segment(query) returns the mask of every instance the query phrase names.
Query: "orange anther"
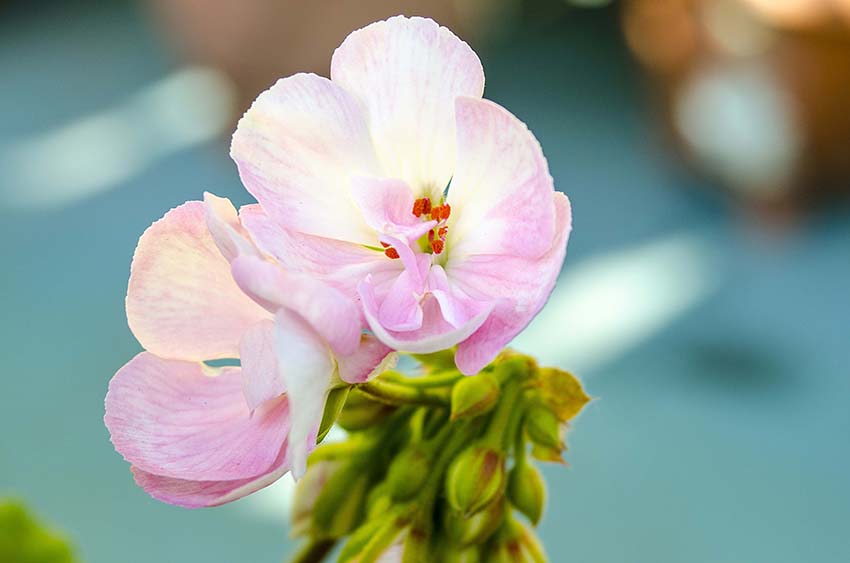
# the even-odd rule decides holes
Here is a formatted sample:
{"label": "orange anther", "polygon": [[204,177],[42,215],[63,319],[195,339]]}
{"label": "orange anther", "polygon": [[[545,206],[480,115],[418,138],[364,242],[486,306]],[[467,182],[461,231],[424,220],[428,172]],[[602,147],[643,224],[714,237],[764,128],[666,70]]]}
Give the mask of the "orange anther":
{"label": "orange anther", "polygon": [[437,233],[440,239],[444,239],[447,233],[449,227],[443,226],[439,228]]}
{"label": "orange anther", "polygon": [[434,254],[439,254],[443,252],[444,246],[444,242],[438,238],[434,240],[430,241],[430,245]]}
{"label": "orange anther", "polygon": [[432,211],[430,198],[426,197],[424,198],[420,198],[415,200],[413,206],[412,212],[415,217],[420,217],[424,214],[427,215]]}
{"label": "orange anther", "polygon": [[391,246],[388,244],[383,242],[379,243],[381,244],[383,248],[388,248]]}
{"label": "orange anther", "polygon": [[431,219],[439,221],[446,220],[450,216],[451,208],[449,204],[444,204],[439,206],[433,207],[431,211]]}
{"label": "orange anther", "polygon": [[400,257],[397,250],[395,248],[389,247],[384,252],[386,256],[392,259],[399,259]]}

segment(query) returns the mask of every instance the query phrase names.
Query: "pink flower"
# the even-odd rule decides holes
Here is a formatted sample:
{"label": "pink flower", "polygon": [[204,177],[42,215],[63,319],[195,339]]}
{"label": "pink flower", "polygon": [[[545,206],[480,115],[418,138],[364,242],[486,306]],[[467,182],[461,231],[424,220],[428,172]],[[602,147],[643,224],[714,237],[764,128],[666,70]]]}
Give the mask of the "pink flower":
{"label": "pink flower", "polygon": [[242,224],[261,249],[289,268],[314,276],[360,302],[367,325],[382,342],[399,351],[426,353],[458,346],[456,363],[467,375],[479,371],[539,312],[550,294],[564,258],[571,220],[568,198],[556,192],[539,144],[523,123],[498,104],[482,99],[484,76],[480,61],[468,45],[430,19],[395,17],[353,32],[333,54],[330,80],[311,74],[298,74],[282,80],[260,95],[239,123],[230,149],[245,185],[261,204],[242,215]]}
{"label": "pink flower", "polygon": [[[122,367],[111,380],[106,400],[105,421],[116,449],[131,463],[137,483],[158,500],[188,507],[212,506],[231,501],[266,486],[290,470],[297,476],[304,472],[307,454],[315,447],[316,435],[329,389],[337,377],[347,382],[361,382],[382,369],[394,356],[374,338],[362,336],[362,318],[355,304],[341,292],[301,274],[287,271],[261,253],[245,232],[230,201],[207,195],[204,202],[187,202],[169,212],[143,234],[135,251],[127,297],[128,324],[146,350]],[[209,367],[204,361],[239,357],[239,367]]]}

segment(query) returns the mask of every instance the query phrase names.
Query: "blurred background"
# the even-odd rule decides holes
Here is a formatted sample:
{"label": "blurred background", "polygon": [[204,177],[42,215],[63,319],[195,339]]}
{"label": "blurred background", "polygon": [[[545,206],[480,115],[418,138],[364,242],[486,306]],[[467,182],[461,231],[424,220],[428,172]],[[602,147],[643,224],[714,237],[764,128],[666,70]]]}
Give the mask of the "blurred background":
{"label": "blurred background", "polygon": [[546,467],[551,501],[540,530],[553,562],[602,563],[836,563],[850,561],[850,157],[850,0],[312,0],[0,1],[0,351],[0,497],[15,497],[73,541],[79,560],[94,563],[278,561],[293,548],[286,528],[289,477],[262,493],[216,510],[186,511],[153,501],[133,484],[127,465],[113,450],[101,420],[107,383],[114,371],[140,349],[126,326],[123,303],[132,252],[142,230],[172,207],[207,190],[244,204],[249,200],[226,153],[234,122],[256,94],[280,77],[304,70],[327,74],[332,50],[352,29],[396,13],[430,15],[468,40],[482,57],[487,75],[487,94],[526,121],[544,146],[557,187],[569,194],[574,206],[574,228],[564,272],[549,305],[515,345],[579,374],[596,400],[579,419],[569,437],[568,468]]}

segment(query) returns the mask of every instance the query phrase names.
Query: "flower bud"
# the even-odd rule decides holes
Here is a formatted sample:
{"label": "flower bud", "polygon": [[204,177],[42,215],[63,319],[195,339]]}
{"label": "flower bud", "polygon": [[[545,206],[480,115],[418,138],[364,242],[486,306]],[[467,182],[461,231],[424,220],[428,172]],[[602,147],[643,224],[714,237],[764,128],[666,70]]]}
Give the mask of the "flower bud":
{"label": "flower bud", "polygon": [[419,444],[414,444],[401,452],[391,463],[387,472],[386,481],[389,492],[393,499],[400,500],[406,500],[416,495],[430,474],[430,458]]}
{"label": "flower bud", "polygon": [[451,398],[451,419],[455,420],[459,418],[476,416],[486,413],[497,403],[499,395],[499,385],[492,373],[482,372],[476,375],[463,378],[453,386]]}
{"label": "flower bud", "polygon": [[480,563],[485,560],[482,559],[479,546],[470,546],[463,548],[451,545],[447,545],[439,554],[439,561],[442,563]]}
{"label": "flower bud", "polygon": [[394,407],[381,403],[370,398],[364,393],[354,388],[349,394],[344,406],[338,416],[337,421],[340,426],[346,430],[351,431],[356,431],[371,427],[379,423],[395,410]]}
{"label": "flower bud", "polygon": [[489,563],[546,563],[547,559],[542,546],[533,531],[512,518],[502,528],[490,546],[485,559]]}
{"label": "flower bud", "polygon": [[507,489],[507,495],[512,504],[529,519],[532,524],[536,526],[540,520],[545,505],[546,493],[545,482],[539,470],[533,465],[523,459],[513,467],[509,473]]}
{"label": "flower bud", "polygon": [[503,493],[505,481],[504,455],[498,451],[479,444],[466,449],[452,462],[447,472],[446,481],[446,492],[449,503],[456,510],[466,516],[473,514],[484,508]]}
{"label": "flower bud", "polygon": [[310,465],[304,476],[297,482],[292,505],[291,516],[290,532],[293,537],[305,535],[310,532],[312,525],[313,511],[316,502],[331,475],[339,466],[339,462],[328,460],[323,460]]}
{"label": "flower bud", "polygon": [[366,506],[366,510],[367,518],[371,519],[386,513],[393,504],[389,488],[386,482],[383,482],[372,488],[367,497]]}
{"label": "flower bud", "polygon": [[401,563],[410,530],[410,520],[396,512],[372,520],[357,529],[350,537],[343,547],[338,558],[338,563]]}
{"label": "flower bud", "polygon": [[[408,531],[403,543],[401,563],[423,563],[433,560],[429,557],[430,551],[429,535],[420,528],[413,527]],[[396,561],[398,560],[387,558],[387,563]]]}
{"label": "flower bud", "polygon": [[525,422],[526,431],[530,439],[536,444],[543,446],[547,448],[560,450],[564,448],[563,441],[561,435],[561,424],[556,415],[550,410],[542,406],[535,406],[528,410]]}
{"label": "flower bud", "polygon": [[362,519],[369,480],[368,474],[359,466],[355,464],[350,464],[345,467],[334,471],[326,482],[315,503],[313,511],[313,532],[320,535],[334,538],[341,537],[348,534],[359,525]]}
{"label": "flower bud", "polygon": [[532,444],[531,452],[531,456],[539,461],[566,464],[566,463],[562,455],[562,448],[550,448],[536,444]]}
{"label": "flower bud", "polygon": [[505,506],[504,501],[496,500],[482,510],[468,517],[464,517],[461,513],[451,509],[447,509],[444,518],[444,529],[454,544],[461,546],[479,545],[485,542],[499,527],[503,522]]}

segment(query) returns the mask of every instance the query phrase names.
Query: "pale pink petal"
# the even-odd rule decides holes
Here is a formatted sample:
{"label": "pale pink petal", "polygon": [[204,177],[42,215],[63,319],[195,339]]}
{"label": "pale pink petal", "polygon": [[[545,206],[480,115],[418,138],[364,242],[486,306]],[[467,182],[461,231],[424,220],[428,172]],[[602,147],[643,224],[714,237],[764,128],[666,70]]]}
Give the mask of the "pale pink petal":
{"label": "pale pink petal", "polygon": [[557,213],[556,236],[547,253],[535,260],[506,256],[474,256],[455,263],[450,260],[446,270],[452,283],[460,286],[467,292],[481,299],[496,299],[500,301],[499,305],[479,329],[459,345],[456,357],[457,366],[464,374],[474,374],[490,362],[538,313],[550,295],[559,274],[564,258],[571,225],[570,205],[566,196],[560,193],[554,193],[554,200]]}
{"label": "pale pink petal", "polygon": [[218,248],[223,256],[230,262],[239,254],[259,255],[258,251],[251,241],[249,236],[240,223],[236,210],[229,199],[216,196],[206,191],[204,195],[205,215],[207,226]]}
{"label": "pale pink petal", "polygon": [[333,55],[331,66],[331,79],[357,96],[366,107],[370,129],[385,176],[403,179],[418,196],[431,196],[437,202],[451,177],[455,166],[455,140],[454,99],[459,96],[481,97],[484,87],[484,73],[479,59],[469,46],[450,31],[429,19],[398,16],[372,24],[350,34]]}
{"label": "pale pink petal", "polygon": [[325,78],[310,74],[297,74],[281,80],[258,97],[239,122],[232,140],[231,155],[237,164],[242,181],[247,189],[279,224],[288,228],[310,234],[363,244],[375,244],[375,236],[357,211],[350,194],[350,178],[355,175],[375,176],[379,174],[366,122],[356,99],[338,85]]}
{"label": "pale pink petal", "polygon": [[447,243],[451,256],[483,254],[509,255],[536,258],[549,250],[555,229],[555,210],[552,204],[553,182],[539,144],[525,125],[505,109],[491,101],[471,98],[457,98],[458,155],[457,165],[447,199],[452,206]]}
{"label": "pale pink petal", "polygon": [[248,407],[253,410],[268,401],[281,395],[285,390],[284,382],[281,374],[274,343],[274,321],[266,320],[252,327],[244,334],[240,344],[240,360],[243,384],[243,391]]}
{"label": "pale pink petal", "polygon": [[234,279],[245,292],[270,311],[276,312],[282,308],[286,308],[300,315],[330,346],[336,353],[343,354],[353,353],[359,344],[361,331],[360,313],[355,303],[340,292],[304,274],[284,270],[276,264],[251,256],[240,256],[233,261],[232,268]]}
{"label": "pale pink petal", "polygon": [[282,307],[278,312],[275,319],[275,346],[289,400],[291,424],[288,441],[288,454],[291,460],[291,467],[294,478],[300,478],[306,470],[307,455],[315,448],[317,435],[335,367],[332,354],[321,338],[302,317]]}
{"label": "pale pink petal", "polygon": [[442,316],[453,328],[460,328],[464,326],[472,319],[487,311],[491,311],[494,305],[485,301],[479,301],[470,297],[457,287],[452,287],[443,268],[437,264],[431,267],[428,280],[429,290],[439,304]]}
{"label": "pale pink petal", "polygon": [[420,306],[421,284],[417,285],[411,280],[410,271],[406,270],[399,275],[393,283],[378,309],[378,320],[384,328],[394,331],[410,331],[422,327],[423,319],[423,312]]}
{"label": "pale pink petal", "polygon": [[420,302],[423,312],[423,321],[421,329],[404,332],[388,330],[379,322],[379,305],[376,293],[376,286],[368,276],[359,287],[364,313],[372,332],[385,344],[398,351],[416,353],[431,353],[449,348],[467,338],[480,327],[490,313],[493,305],[489,305],[476,316],[460,327],[454,327],[443,318],[438,301],[432,296],[427,296]]}
{"label": "pale pink petal", "polygon": [[309,275],[339,290],[352,299],[358,299],[357,284],[369,273],[380,277],[395,276],[404,266],[399,260],[391,260],[381,251],[372,250],[360,245],[300,233],[282,228],[264,212],[259,205],[249,205],[240,208],[240,218],[243,225],[260,249],[277,260],[283,267]]}
{"label": "pale pink petal", "polygon": [[347,356],[337,356],[337,362],[340,379],[348,383],[362,383],[395,366],[398,356],[388,347],[372,335],[363,335],[360,346],[354,354]]}
{"label": "pale pink petal", "polygon": [[219,251],[207,227],[204,203],[195,201],[186,203],[172,210],[146,230],[140,239],[133,258],[126,302],[127,317],[130,328],[143,347],[161,357],[188,360],[202,360],[237,357],[241,335],[249,327],[271,316],[240,290],[232,278],[229,264]]}
{"label": "pale pink petal", "polygon": [[236,500],[272,484],[289,471],[284,446],[268,472],[255,478],[247,479],[216,481],[196,481],[172,478],[146,472],[136,467],[131,467],[136,483],[154,498],[167,503],[187,508],[197,508],[217,506]]}
{"label": "pale pink petal", "polygon": [[242,383],[239,367],[209,368],[200,363],[161,359],[144,351],[119,370],[111,380],[106,398],[105,422],[116,450],[131,464],[146,472],[180,479],[210,481],[248,479],[267,474],[277,458],[289,428],[289,408],[285,399],[273,400],[251,413],[242,395]]}
{"label": "pale pink petal", "polygon": [[417,217],[413,214],[414,194],[408,185],[401,180],[358,177],[352,180],[352,194],[367,223],[380,234],[398,236],[411,244],[437,225],[437,221],[433,220],[424,221],[422,217]]}

